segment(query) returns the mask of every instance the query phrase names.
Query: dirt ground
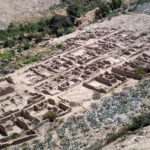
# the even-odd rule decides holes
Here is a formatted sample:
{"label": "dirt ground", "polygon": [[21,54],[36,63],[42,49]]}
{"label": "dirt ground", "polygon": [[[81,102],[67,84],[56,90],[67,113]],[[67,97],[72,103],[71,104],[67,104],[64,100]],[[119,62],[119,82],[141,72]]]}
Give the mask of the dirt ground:
{"label": "dirt ground", "polygon": [[10,22],[16,19],[31,15],[37,12],[40,12],[49,9],[49,7],[60,3],[60,0],[28,0],[0,0],[0,29],[6,29]]}

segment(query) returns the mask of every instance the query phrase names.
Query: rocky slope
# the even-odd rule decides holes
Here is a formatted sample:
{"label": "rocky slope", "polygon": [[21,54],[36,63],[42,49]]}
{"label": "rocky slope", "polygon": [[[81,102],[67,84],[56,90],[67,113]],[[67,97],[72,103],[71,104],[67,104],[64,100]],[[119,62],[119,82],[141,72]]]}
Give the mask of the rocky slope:
{"label": "rocky slope", "polygon": [[49,8],[49,7],[54,5],[60,3],[60,0],[29,0],[21,1],[23,0],[0,0],[0,29],[2,29],[6,28],[11,21],[16,19],[16,18],[25,16],[30,15],[33,13],[45,10]]}
{"label": "rocky slope", "polygon": [[128,136],[125,138],[120,139],[113,143],[103,148],[103,150],[149,150],[150,148],[150,126],[149,126],[147,127],[146,127],[135,132],[137,133],[133,134],[132,134]]}

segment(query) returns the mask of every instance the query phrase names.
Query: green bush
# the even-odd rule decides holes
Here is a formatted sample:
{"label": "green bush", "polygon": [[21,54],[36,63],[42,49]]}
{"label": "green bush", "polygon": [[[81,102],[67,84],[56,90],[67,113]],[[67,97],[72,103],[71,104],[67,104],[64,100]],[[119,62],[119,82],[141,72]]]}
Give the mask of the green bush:
{"label": "green bush", "polygon": [[6,40],[7,36],[7,32],[3,30],[0,30],[0,39],[1,41]]}
{"label": "green bush", "polygon": [[56,30],[56,35],[59,37],[65,35],[65,29],[64,28],[60,28]]}
{"label": "green bush", "polygon": [[107,146],[108,144],[113,142],[117,140],[118,138],[125,137],[128,133],[128,129],[126,128],[124,128],[122,129],[116,133],[112,133],[109,137],[106,143]]}
{"label": "green bush", "polygon": [[3,45],[6,49],[7,47],[11,48],[15,46],[15,44],[14,40],[7,40],[5,41],[4,41]]}
{"label": "green bush", "polygon": [[58,29],[62,27],[65,28],[72,27],[73,25],[69,18],[69,17],[61,15],[57,15],[53,16],[50,22],[50,27],[54,28],[53,27],[56,29]]}
{"label": "green bush", "polygon": [[110,5],[111,9],[114,10],[115,10],[121,7],[122,5],[122,0],[112,0],[111,4]]}
{"label": "green bush", "polygon": [[[68,6],[73,6],[71,5],[76,6],[77,6],[79,10],[79,13],[82,14],[83,14],[97,7],[100,2],[100,0],[77,0],[69,1],[71,0],[66,0],[66,2]],[[76,12],[78,12],[77,10]]]}
{"label": "green bush", "polygon": [[144,127],[149,126],[150,124],[150,113],[144,113],[146,114],[142,114],[136,117],[133,117],[130,124],[126,125],[126,126],[116,133],[112,134],[108,139],[106,143],[106,145],[118,139],[119,138],[126,136],[129,132],[130,130],[131,132],[141,128]]}
{"label": "green bush", "polygon": [[16,57],[15,68],[18,69],[24,65],[25,64],[27,64],[38,61],[39,59],[39,57],[37,56],[31,56],[30,55],[26,56]]}
{"label": "green bush", "polygon": [[24,49],[20,46],[18,47],[17,48],[17,52],[21,53],[23,50]]}
{"label": "green bush", "polygon": [[100,93],[96,92],[94,92],[93,97],[92,95],[93,100],[99,100],[100,98]]}
{"label": "green bush", "polygon": [[67,12],[68,16],[74,25],[74,23],[76,18],[79,18],[81,15],[81,11],[79,6],[77,5],[72,5],[74,4],[70,5],[69,5],[67,9]]}
{"label": "green bush", "polygon": [[101,3],[98,10],[96,10],[95,15],[95,19],[100,19],[104,17],[108,16],[108,15],[110,12],[110,8],[107,4],[103,3]]}
{"label": "green bush", "polygon": [[30,47],[30,45],[28,41],[26,39],[23,43],[23,48],[24,50],[28,50]]}
{"label": "green bush", "polygon": [[43,120],[48,119],[52,122],[57,118],[57,113],[53,111],[48,111],[48,112],[44,114],[43,119],[45,119]]}
{"label": "green bush", "polygon": [[143,114],[136,117],[132,118],[132,120],[131,124],[128,125],[128,129],[129,131],[133,131],[143,127],[148,126],[150,125],[150,113],[145,113],[147,114]]}
{"label": "green bush", "polygon": [[41,42],[43,38],[43,34],[41,33],[37,33],[39,34],[36,34],[34,38],[35,38],[35,43],[37,43]]}
{"label": "green bush", "polygon": [[10,52],[3,52],[5,53],[0,53],[0,59],[8,59],[14,56],[14,53]]}
{"label": "green bush", "polygon": [[140,67],[136,69],[135,72],[136,74],[140,75],[144,75],[148,73],[150,73],[150,69],[148,68],[144,68]]}
{"label": "green bush", "polygon": [[25,32],[29,33],[30,32],[34,32],[38,30],[38,25],[35,23],[30,22],[28,23],[20,24],[19,26],[19,30]]}
{"label": "green bush", "polygon": [[50,24],[50,28],[51,28],[53,34],[54,34],[58,37],[59,37],[63,35],[67,34],[67,29],[71,27],[73,27],[73,25],[70,19],[68,18],[70,17],[59,15],[54,15],[56,16],[52,17]]}
{"label": "green bush", "polygon": [[60,49],[63,48],[63,44],[58,44],[57,43],[56,48]]}
{"label": "green bush", "polygon": [[66,29],[66,34],[68,34],[74,32],[76,30],[72,27],[70,27]]}

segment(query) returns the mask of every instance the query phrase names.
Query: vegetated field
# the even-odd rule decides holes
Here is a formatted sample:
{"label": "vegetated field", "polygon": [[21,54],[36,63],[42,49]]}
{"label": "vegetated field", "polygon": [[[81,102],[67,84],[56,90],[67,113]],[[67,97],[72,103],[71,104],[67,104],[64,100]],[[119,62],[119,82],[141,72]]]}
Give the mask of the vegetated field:
{"label": "vegetated field", "polygon": [[29,0],[0,0],[0,29],[2,29],[6,28],[11,21],[19,17],[28,16],[26,15],[31,15],[31,14],[36,12],[45,10],[49,8],[49,7],[54,5],[60,3],[60,0]]}

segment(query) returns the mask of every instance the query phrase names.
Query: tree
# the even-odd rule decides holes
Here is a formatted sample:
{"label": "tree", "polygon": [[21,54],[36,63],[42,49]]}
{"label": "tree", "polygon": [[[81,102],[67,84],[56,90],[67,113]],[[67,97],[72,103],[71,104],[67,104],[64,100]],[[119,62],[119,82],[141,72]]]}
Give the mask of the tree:
{"label": "tree", "polygon": [[96,19],[100,19],[104,17],[108,16],[108,15],[110,12],[110,7],[106,4],[105,3],[101,3],[98,10],[95,12],[95,17]]}
{"label": "tree", "polygon": [[81,15],[80,11],[80,7],[78,5],[72,4],[70,5],[69,5],[67,9],[67,13],[69,17],[73,24],[74,24],[76,18],[79,18]]}
{"label": "tree", "polygon": [[70,17],[60,15],[56,15],[54,16],[53,16],[50,23],[50,27],[52,31],[52,33],[59,37],[60,36],[65,35],[63,34],[67,34],[67,29],[71,27],[73,27],[73,25],[70,19],[68,18]]}
{"label": "tree", "polygon": [[115,10],[121,7],[122,3],[122,0],[112,0],[112,3],[110,5],[111,9],[114,10]]}

